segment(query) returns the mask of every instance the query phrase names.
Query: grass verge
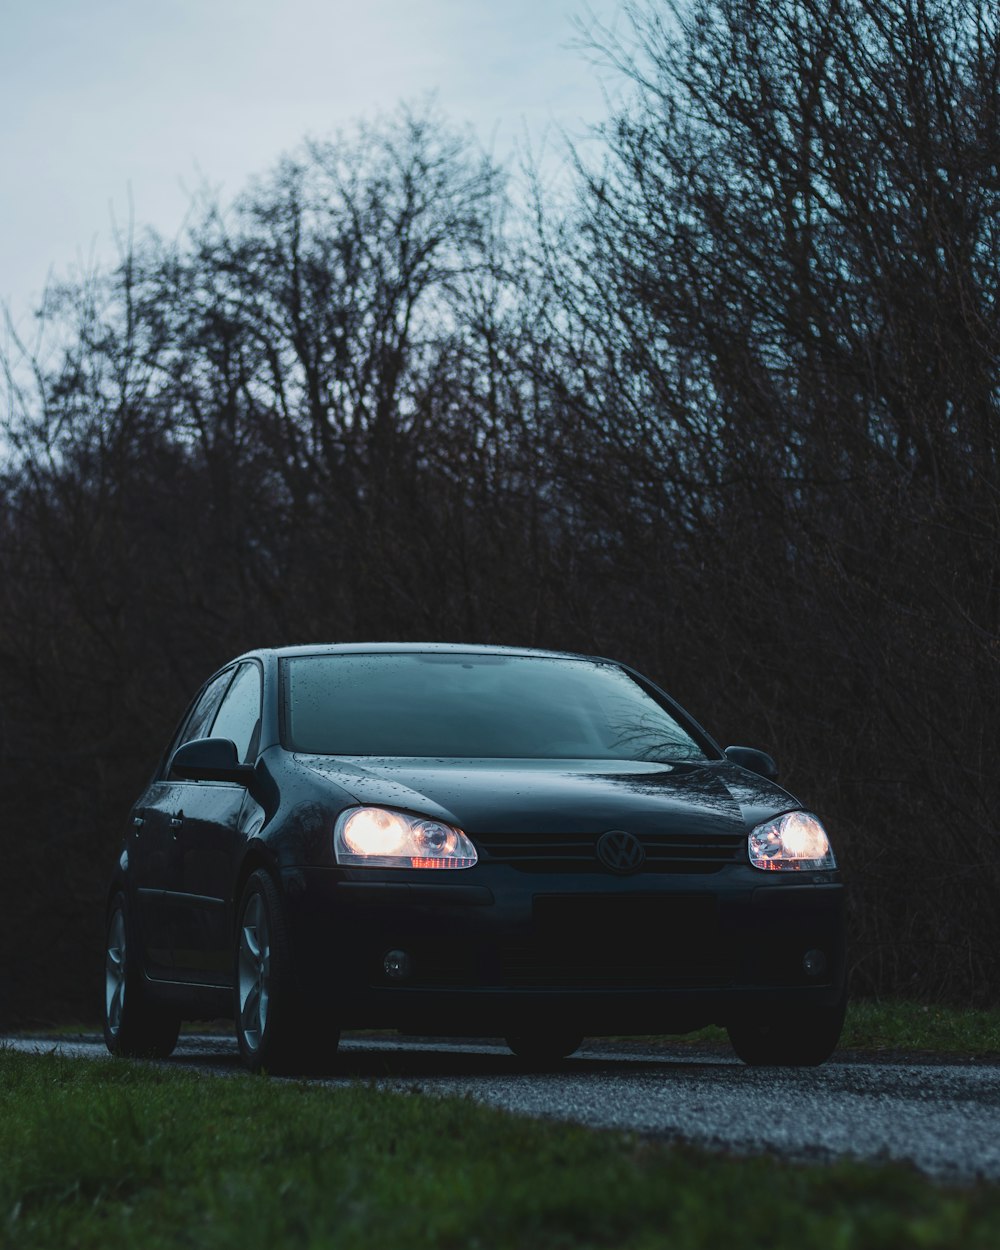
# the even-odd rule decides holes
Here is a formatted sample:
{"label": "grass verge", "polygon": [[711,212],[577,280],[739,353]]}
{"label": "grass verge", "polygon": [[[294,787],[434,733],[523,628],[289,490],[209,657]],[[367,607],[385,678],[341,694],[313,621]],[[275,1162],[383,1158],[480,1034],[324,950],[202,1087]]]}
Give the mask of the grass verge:
{"label": "grass verge", "polygon": [[[1000,1055],[1000,1009],[977,1010],[903,1001],[879,1001],[864,1000],[850,1002],[840,1044],[840,1049],[879,1052],[886,1051],[939,1053],[952,1056],[975,1057]],[[726,1033],[722,1028],[709,1027],[678,1039],[666,1037],[659,1040],[701,1044],[728,1044]]]}
{"label": "grass verge", "polygon": [[841,1043],[842,1048],[869,1050],[912,1050],[976,1056],[1000,1054],[1000,1009],[982,1010],[962,1009],[900,1001],[858,1001],[850,1004]]}
{"label": "grass verge", "polygon": [[[878,1052],[882,1051],[925,1052],[954,1056],[975,1057],[1000,1055],[1000,1009],[977,1010],[901,1001],[865,1001],[850,1002],[840,1045],[841,1049]],[[726,1034],[722,1028],[709,1027],[683,1036],[667,1035],[643,1040],[729,1046]],[[184,1033],[232,1035],[232,1022],[221,1021],[193,1022],[183,1028]],[[45,1035],[55,1037],[101,1032],[99,1025],[78,1023],[39,1031]],[[393,1038],[398,1035],[390,1029],[376,1032],[362,1031],[360,1035]]]}
{"label": "grass verge", "polygon": [[435,1248],[550,1250],[597,1247],[624,1250],[723,1246],[782,1248],[994,1247],[1000,1243],[1000,1188],[982,1185],[960,1190],[937,1187],[907,1168],[839,1163],[825,1167],[783,1165],[770,1158],[734,1159],[609,1133],[516,1118],[460,1099],[441,1100],[360,1086],[335,1090],[241,1076],[224,1079],[123,1063],[85,1063],[0,1050],[0,1242],[24,1250],[55,1246],[83,1250],[142,1245],[143,1250],[337,1246],[337,1250]]}

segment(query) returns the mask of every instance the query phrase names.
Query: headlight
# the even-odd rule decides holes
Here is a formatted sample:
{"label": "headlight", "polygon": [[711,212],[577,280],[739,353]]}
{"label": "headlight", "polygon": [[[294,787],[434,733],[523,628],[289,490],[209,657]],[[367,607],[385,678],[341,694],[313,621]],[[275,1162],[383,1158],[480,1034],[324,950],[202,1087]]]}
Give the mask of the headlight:
{"label": "headlight", "polygon": [[836,868],[836,861],[825,831],[820,821],[813,814],[795,810],[756,827],[749,835],[748,844],[750,861],[753,866],[765,870],[830,870]]}
{"label": "headlight", "polygon": [[477,851],[462,831],[442,822],[377,807],[359,807],[342,813],[336,823],[334,833],[335,858],[339,864],[376,867],[454,869],[470,868],[477,863]]}

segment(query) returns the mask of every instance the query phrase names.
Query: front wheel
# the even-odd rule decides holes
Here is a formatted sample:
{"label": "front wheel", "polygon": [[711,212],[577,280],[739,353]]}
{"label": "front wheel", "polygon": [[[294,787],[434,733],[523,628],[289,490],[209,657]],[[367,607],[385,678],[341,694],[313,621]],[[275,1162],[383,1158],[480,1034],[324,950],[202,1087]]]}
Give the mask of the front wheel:
{"label": "front wheel", "polygon": [[730,1023],[726,1028],[730,1041],[738,1057],[749,1066],[817,1066],[828,1059],[838,1044],[845,1017],[846,999],[846,994],[833,1006],[813,1006],[774,1012],[767,1015],[747,1016]]}
{"label": "front wheel", "polygon": [[339,1043],[339,1031],[330,1013],[306,1005],[295,983],[292,957],[280,892],[268,873],[259,869],[248,878],[239,909],[235,943],[234,1008],[237,1040],[244,1063],[253,1072],[291,1073],[323,1070],[331,1061]]}
{"label": "front wheel", "polygon": [[163,1058],[170,1055],[176,1046],[181,1020],[176,1012],[150,1000],[143,982],[143,974],[130,948],[124,896],[120,893],[115,895],[108,913],[105,968],[104,1021],[104,1036],[107,1048],[113,1056]]}

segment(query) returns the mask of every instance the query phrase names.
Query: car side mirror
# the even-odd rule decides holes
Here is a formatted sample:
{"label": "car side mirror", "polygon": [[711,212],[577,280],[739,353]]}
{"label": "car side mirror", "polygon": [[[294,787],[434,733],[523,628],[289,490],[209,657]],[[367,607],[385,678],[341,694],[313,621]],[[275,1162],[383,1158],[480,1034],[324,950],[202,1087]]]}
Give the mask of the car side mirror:
{"label": "car side mirror", "polygon": [[735,764],[759,775],[769,781],[776,781],[778,777],[778,770],[775,761],[769,754],[753,748],[742,746],[728,746],[724,752],[726,758]]}
{"label": "car side mirror", "polygon": [[239,763],[235,742],[224,738],[204,738],[192,740],[179,747],[172,758],[170,772],[186,780],[227,781],[247,785],[255,772],[253,765]]}

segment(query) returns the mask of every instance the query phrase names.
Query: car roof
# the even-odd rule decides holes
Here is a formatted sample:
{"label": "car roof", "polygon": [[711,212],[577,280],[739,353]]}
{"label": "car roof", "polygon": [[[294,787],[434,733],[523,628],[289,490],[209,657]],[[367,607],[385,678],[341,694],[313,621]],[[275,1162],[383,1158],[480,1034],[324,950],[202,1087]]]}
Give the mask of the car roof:
{"label": "car roof", "polygon": [[417,653],[490,654],[552,658],[592,659],[604,658],[566,651],[484,644],[473,644],[430,642],[353,642],[347,643],[303,644],[273,648],[261,648],[246,653],[238,659],[267,656],[282,659],[300,656],[382,653],[386,654]]}

